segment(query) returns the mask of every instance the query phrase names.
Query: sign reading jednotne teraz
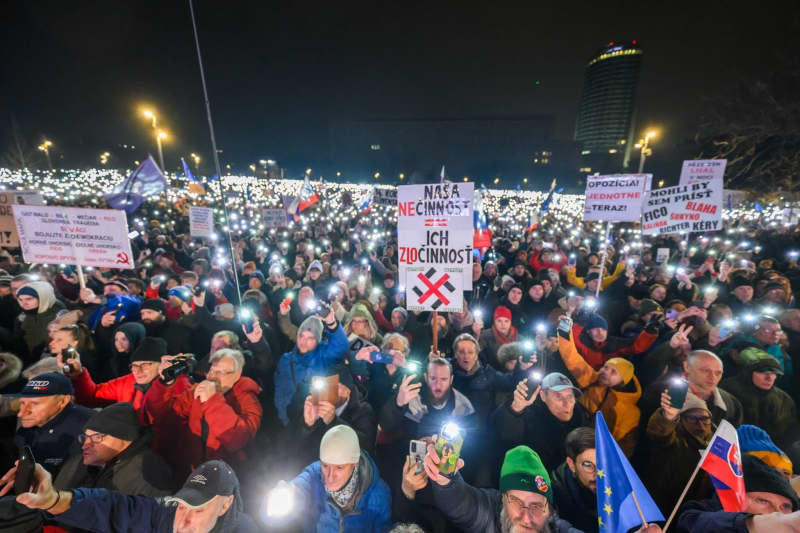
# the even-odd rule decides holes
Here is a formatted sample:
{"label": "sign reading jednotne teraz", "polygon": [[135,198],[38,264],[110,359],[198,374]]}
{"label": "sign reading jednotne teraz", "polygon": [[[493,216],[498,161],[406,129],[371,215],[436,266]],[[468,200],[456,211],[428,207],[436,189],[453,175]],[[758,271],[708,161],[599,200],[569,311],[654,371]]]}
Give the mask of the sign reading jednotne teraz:
{"label": "sign reading jednotne teraz", "polygon": [[641,215],[642,203],[645,193],[649,189],[653,174],[619,174],[614,175],[588,176],[585,197],[584,220],[589,221],[629,222],[638,221]]}
{"label": "sign reading jednotne teraz", "polygon": [[[461,307],[463,301],[462,286],[471,286],[472,270],[473,215],[474,183],[453,184],[447,183],[398,186],[398,224],[399,278],[409,291],[412,281],[408,279],[410,267],[423,267],[426,272],[432,267],[440,271],[443,266],[448,268],[448,278],[460,275],[462,279],[453,287],[458,287],[457,294],[449,294],[439,291],[448,302],[447,308]],[[430,304],[432,309],[433,299],[425,298],[421,305]],[[412,296],[407,291],[407,302]]]}
{"label": "sign reading jednotne teraz", "polygon": [[715,231],[722,229],[722,180],[717,180],[652,190],[647,197],[642,212],[641,227],[643,235],[659,235]]}

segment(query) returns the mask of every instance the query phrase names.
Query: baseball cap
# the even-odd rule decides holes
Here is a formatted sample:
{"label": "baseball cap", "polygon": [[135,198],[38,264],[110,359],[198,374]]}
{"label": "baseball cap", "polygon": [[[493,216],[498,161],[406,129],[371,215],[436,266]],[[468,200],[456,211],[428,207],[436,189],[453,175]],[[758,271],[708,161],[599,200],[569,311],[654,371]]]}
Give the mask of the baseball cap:
{"label": "baseball cap", "polygon": [[22,398],[29,397],[41,397],[57,395],[73,395],[74,393],[71,380],[62,374],[54,372],[50,372],[33,377],[28,381],[20,393],[5,395],[11,397],[18,397]]}
{"label": "baseball cap", "polygon": [[211,460],[202,464],[192,472],[180,490],[174,496],[167,498],[167,502],[179,502],[193,509],[201,507],[217,496],[230,496],[234,493],[239,483],[235,473],[228,464],[220,460]]}
{"label": "baseball cap", "polygon": [[546,375],[543,379],[541,385],[541,390],[551,390],[557,392],[567,389],[573,389],[577,395],[582,394],[581,390],[574,386],[570,380],[564,375],[558,372],[554,372]]}

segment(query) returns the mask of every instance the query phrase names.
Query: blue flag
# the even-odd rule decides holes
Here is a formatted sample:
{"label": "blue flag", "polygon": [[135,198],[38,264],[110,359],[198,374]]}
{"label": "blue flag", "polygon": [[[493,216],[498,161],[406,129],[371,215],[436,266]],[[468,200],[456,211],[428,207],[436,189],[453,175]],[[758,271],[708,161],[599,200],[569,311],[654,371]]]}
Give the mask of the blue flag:
{"label": "blue flag", "polygon": [[105,195],[106,200],[112,208],[124,210],[127,214],[133,214],[147,197],[153,196],[165,191],[167,187],[166,179],[151,156],[146,159],[137,169],[132,172],[130,176],[116,187],[112,192]]}
{"label": "blue flag", "polygon": [[183,168],[185,175],[189,181],[191,183],[195,183],[197,182],[184,158],[181,158],[181,163],[182,161]]}
{"label": "blue flag", "polygon": [[542,214],[546,213],[552,200],[555,188],[556,183],[556,179],[553,179],[547,196],[542,203],[540,207],[539,212]]}
{"label": "blue flag", "polygon": [[604,533],[624,533],[643,524],[634,502],[633,494],[635,494],[643,515],[648,522],[664,521],[664,517],[609,431],[601,412],[596,413],[596,455],[597,469],[596,486],[599,532]]}
{"label": "blue flag", "polygon": [[757,212],[761,212],[763,211],[763,207],[759,202],[755,202],[754,204],[754,208]]}

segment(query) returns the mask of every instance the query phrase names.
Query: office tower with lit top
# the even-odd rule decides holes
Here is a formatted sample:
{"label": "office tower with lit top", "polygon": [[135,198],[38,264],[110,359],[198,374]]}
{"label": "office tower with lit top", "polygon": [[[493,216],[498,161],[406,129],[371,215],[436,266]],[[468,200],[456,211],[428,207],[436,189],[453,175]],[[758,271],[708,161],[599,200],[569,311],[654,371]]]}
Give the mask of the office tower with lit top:
{"label": "office tower with lit top", "polygon": [[635,116],[635,100],[642,59],[642,50],[635,40],[628,42],[610,42],[589,60],[585,68],[584,87],[576,124],[575,139],[580,146],[580,170],[583,175],[598,172],[603,173],[620,172],[628,168],[633,141]]}

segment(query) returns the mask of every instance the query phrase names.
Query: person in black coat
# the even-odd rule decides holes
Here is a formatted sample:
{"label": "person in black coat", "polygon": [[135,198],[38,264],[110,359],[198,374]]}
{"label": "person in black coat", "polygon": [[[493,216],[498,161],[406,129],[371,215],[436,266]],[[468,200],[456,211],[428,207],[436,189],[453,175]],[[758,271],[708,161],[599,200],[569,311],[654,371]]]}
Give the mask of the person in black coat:
{"label": "person in black coat", "polygon": [[192,344],[191,341],[191,330],[185,326],[166,317],[166,305],[164,301],[158,298],[154,298],[143,301],[141,309],[141,320],[145,327],[146,332],[146,336],[163,338],[167,343],[167,351],[169,355],[176,355],[180,353],[190,353]]}
{"label": "person in black coat", "polygon": [[568,434],[565,444],[567,457],[566,461],[553,471],[551,475],[555,504],[561,517],[577,528],[587,533],[596,533],[598,529],[598,522],[596,496],[596,465],[595,432],[593,428],[582,427],[575,429]]}

